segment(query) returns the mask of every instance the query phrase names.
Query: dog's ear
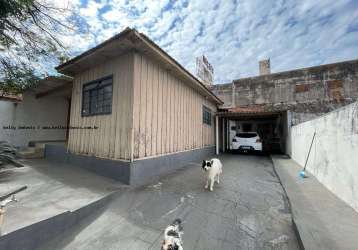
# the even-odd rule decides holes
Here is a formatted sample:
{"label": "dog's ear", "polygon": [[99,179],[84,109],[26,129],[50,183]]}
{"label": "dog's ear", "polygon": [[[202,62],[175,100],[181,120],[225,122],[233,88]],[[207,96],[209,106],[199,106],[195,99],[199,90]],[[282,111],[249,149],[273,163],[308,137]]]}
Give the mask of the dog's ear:
{"label": "dog's ear", "polygon": [[206,165],[206,161],[204,159],[202,163],[202,167],[203,169]]}

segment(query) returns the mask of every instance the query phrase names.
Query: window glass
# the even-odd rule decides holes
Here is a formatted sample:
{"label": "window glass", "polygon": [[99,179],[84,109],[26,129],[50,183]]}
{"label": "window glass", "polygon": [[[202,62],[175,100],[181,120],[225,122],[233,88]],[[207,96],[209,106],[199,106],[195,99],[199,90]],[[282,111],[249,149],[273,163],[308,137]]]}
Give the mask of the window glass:
{"label": "window glass", "polygon": [[239,137],[242,138],[253,138],[257,136],[257,133],[240,133],[236,135]]}
{"label": "window glass", "polygon": [[112,110],[112,90],[113,80],[112,76],[100,79],[84,84],[83,88],[82,97],[82,116],[87,116],[105,114],[110,114]]}
{"label": "window glass", "polygon": [[203,105],[203,123],[209,125],[211,125],[212,119],[212,117],[211,110],[207,107]]}

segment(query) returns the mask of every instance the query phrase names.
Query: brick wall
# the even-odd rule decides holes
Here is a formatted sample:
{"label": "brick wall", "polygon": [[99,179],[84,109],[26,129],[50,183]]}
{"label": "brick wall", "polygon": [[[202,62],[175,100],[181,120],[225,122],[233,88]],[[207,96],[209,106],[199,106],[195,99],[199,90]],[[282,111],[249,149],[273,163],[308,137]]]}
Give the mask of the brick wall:
{"label": "brick wall", "polygon": [[297,124],[351,103],[358,99],[358,60],[344,62],[301,69],[266,75],[235,80],[231,83],[214,85],[211,90],[226,103],[222,107],[230,107],[260,105],[264,106],[266,111],[280,110],[284,110],[288,109],[292,111],[293,124]]}

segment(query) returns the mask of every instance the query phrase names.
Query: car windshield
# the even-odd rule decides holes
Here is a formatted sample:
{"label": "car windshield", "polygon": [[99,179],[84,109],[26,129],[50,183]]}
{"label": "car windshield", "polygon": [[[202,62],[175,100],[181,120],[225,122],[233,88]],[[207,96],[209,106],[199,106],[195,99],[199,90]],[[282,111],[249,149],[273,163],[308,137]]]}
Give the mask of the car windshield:
{"label": "car windshield", "polygon": [[257,133],[240,133],[236,135],[238,136],[236,137],[243,138],[252,138],[257,136]]}

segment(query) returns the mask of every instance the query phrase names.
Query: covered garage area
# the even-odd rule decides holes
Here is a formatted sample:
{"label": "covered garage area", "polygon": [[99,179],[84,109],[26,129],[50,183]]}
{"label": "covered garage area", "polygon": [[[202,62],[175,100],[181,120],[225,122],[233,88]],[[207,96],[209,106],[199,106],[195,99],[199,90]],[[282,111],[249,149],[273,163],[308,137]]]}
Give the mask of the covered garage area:
{"label": "covered garage area", "polygon": [[286,110],[274,111],[266,111],[261,107],[247,107],[245,108],[236,108],[221,110],[217,113],[218,129],[218,136],[217,145],[220,152],[228,152],[232,151],[232,140],[237,134],[245,132],[257,132],[262,140],[263,153],[288,153],[288,138],[290,126],[290,112]]}

